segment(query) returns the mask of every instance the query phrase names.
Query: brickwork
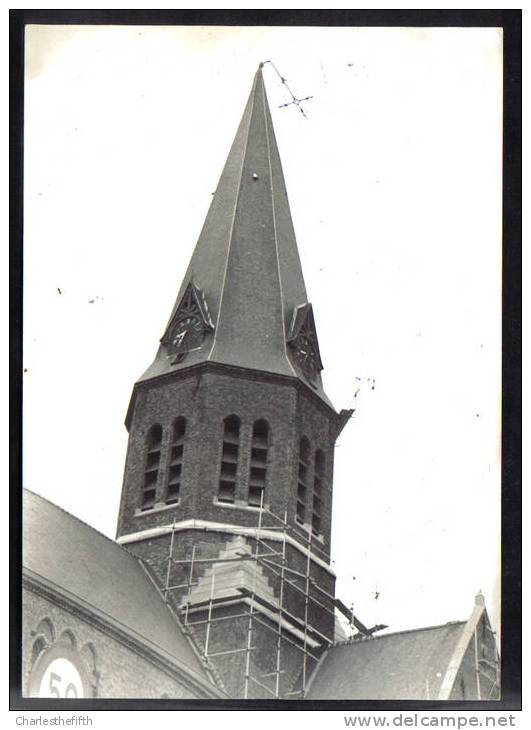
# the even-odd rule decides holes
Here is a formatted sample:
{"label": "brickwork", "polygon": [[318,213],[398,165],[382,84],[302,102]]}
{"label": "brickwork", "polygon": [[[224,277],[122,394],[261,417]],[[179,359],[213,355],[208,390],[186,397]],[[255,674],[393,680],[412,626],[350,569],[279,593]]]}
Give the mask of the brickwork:
{"label": "brickwork", "polygon": [[[249,607],[245,603],[215,611],[215,619],[235,617],[229,620],[214,620],[210,625],[208,644],[208,654],[230,651],[237,652],[216,657],[211,660],[219,673],[223,677],[224,687],[229,696],[235,698],[244,697],[247,654],[246,650],[249,634]],[[252,650],[249,654],[248,698],[259,699],[272,699],[276,690],[276,678],[278,635],[278,626],[257,612],[252,620],[250,637]],[[295,693],[300,689],[303,663],[302,642],[293,642],[293,637],[280,632],[280,658],[279,697],[300,699],[300,694]],[[199,623],[207,619],[207,611],[195,612],[190,618],[198,624],[193,629],[199,648],[204,649],[206,637],[206,624]],[[317,649],[312,651],[316,659],[308,656],[306,663],[306,677],[310,676],[323,649]],[[269,689],[264,689],[259,682]],[[248,615],[242,616],[245,611]]]}
{"label": "brickwork", "polygon": [[23,695],[27,695],[32,667],[38,658],[39,648],[47,648],[59,641],[64,642],[76,649],[82,658],[90,680],[93,697],[103,698],[137,698],[158,699],[164,696],[177,699],[207,698],[208,694],[194,690],[178,677],[178,669],[174,672],[164,671],[146,658],[138,651],[128,647],[121,642],[88,623],[73,613],[28,589],[23,592],[23,675],[22,679]]}
{"label": "brickwork", "polygon": [[[334,595],[335,576],[311,561],[309,595],[323,605],[309,600],[305,615],[305,581],[301,579],[296,582],[299,591],[285,580],[283,590],[283,606],[293,617],[283,616],[302,632],[306,615],[308,625],[318,630],[309,630],[307,635],[318,641],[320,646],[310,650],[317,658],[334,638],[333,601],[321,591]],[[175,536],[173,553],[174,559],[190,559],[194,545],[196,558],[216,558],[233,538],[231,534],[187,530]],[[259,661],[253,672],[256,677],[272,672],[276,666],[276,635],[260,625],[260,621],[278,628],[257,612],[259,621],[253,621],[252,637],[255,648],[251,654],[252,663]],[[171,537],[166,535],[152,540],[141,541],[130,546],[150,567],[158,583],[165,586]],[[209,652],[241,649],[246,646],[247,619],[239,619],[213,622]],[[281,685],[282,692],[290,691],[302,672],[302,640],[283,630],[289,640],[283,639],[281,645],[281,665],[284,673]],[[242,653],[217,658],[211,660],[231,697],[241,697],[243,692],[244,668]],[[286,550],[287,565],[304,575],[307,569],[307,557],[288,544]],[[190,563],[171,566],[169,585],[176,586],[188,583],[190,576]],[[280,570],[260,561],[259,570],[266,576],[277,600],[280,594]],[[187,588],[170,591],[169,599],[175,610],[180,611],[187,598]],[[195,583],[204,576],[211,564],[198,562],[194,563],[192,582]],[[206,626],[199,625],[194,632],[195,638],[200,638],[199,647],[203,651]],[[259,549],[262,554],[268,551],[265,545],[278,552],[281,548],[278,542],[264,541]],[[253,681],[249,688],[249,697],[260,698],[263,691]],[[213,619],[226,615],[227,608],[214,607],[212,614]],[[241,600],[232,611],[237,613],[248,611],[248,606]],[[188,621],[192,623],[207,615],[195,612],[188,615]],[[314,663],[311,658],[307,660],[307,678]],[[254,552],[256,546],[254,539],[246,539]],[[271,559],[280,564],[279,556]],[[180,614],[185,618],[185,611]]]}
{"label": "brickwork", "polygon": [[[253,428],[257,420],[267,421],[268,432],[264,505],[282,520],[287,513],[288,533],[304,550],[287,543],[286,566],[304,576],[308,568],[307,549],[320,560],[329,563],[334,442],[337,434],[337,415],[299,381],[236,369],[219,369],[206,365],[137,386],[130,411],[130,435],[118,529],[118,537],[189,520],[198,520],[257,529],[260,509],[249,504],[249,484]],[[307,634],[319,642],[321,652],[334,638],[333,600],[335,576],[316,561],[310,560],[310,583],[299,577],[295,586],[284,580],[283,608],[292,615],[291,621],[300,631],[305,621],[316,629]],[[216,558],[234,537],[229,528],[226,533],[207,530],[179,530],[174,533],[173,556],[175,560],[189,560],[195,545],[196,556]],[[219,486],[225,428],[224,421],[229,415],[239,418],[238,454],[235,478],[234,502],[227,504],[220,501]],[[170,549],[170,534],[128,543],[128,548],[144,560],[161,586],[165,587]],[[147,453],[146,436],[155,423],[162,425],[162,441],[154,509],[141,511],[141,504]],[[179,503],[171,506],[165,504],[165,493],[171,450],[173,422],[180,417],[186,419]],[[255,622],[252,637],[260,646],[250,655],[258,676],[272,672],[276,664],[276,645],[267,629]],[[213,663],[231,696],[242,697],[244,676],[241,653],[215,658]],[[216,631],[216,651],[244,647],[246,619],[235,618],[224,623],[224,631]],[[307,488],[306,516],[302,525],[296,518],[299,465],[299,444],[304,435],[310,444],[306,474]],[[302,672],[302,653],[287,641],[282,643],[283,692],[287,692]],[[315,456],[317,448],[322,452],[320,499],[320,533],[309,542],[314,486],[317,479]],[[280,561],[277,555],[277,567],[261,564],[261,569],[267,578],[277,600],[280,594]],[[172,564],[169,585],[180,585],[188,582],[189,566]],[[176,611],[187,595],[185,589],[172,591],[170,599]],[[262,528],[279,528],[279,522],[262,511]],[[262,697],[265,691],[254,682],[249,688],[249,697]],[[194,580],[204,575],[206,565],[195,564]],[[267,543],[273,552],[282,550],[281,542],[272,540]],[[323,604],[304,598],[307,588],[310,596]],[[216,617],[224,608],[216,607],[212,615]],[[254,551],[254,540],[248,536],[247,542]]]}
{"label": "brickwork", "polygon": [[[250,448],[253,422],[264,418],[270,426],[270,443],[268,451],[265,503],[275,514],[282,516],[287,508],[289,524],[305,543],[308,538],[308,530],[297,524],[295,517],[299,438],[305,434],[310,441],[313,455],[316,448],[322,449],[325,456],[325,474],[322,510],[322,538],[313,540],[313,551],[325,559],[329,557],[330,542],[333,460],[333,448],[336,431],[336,415],[295,384],[248,378],[237,370],[231,375],[203,370],[154,382],[137,390],[130,430],[130,437],[118,527],[118,536],[185,519],[198,519],[252,526],[257,525],[257,509],[247,505],[248,496]],[[170,435],[173,421],[180,416],[187,418],[180,500],[176,506],[144,512],[139,511],[146,459],[146,437],[150,427],[157,422],[163,426],[162,456],[158,476],[156,502],[164,508],[164,492],[168,469]],[[233,413],[241,419],[240,442],[235,503],[229,506],[217,503],[223,433],[223,419]],[[311,487],[314,478],[313,463],[310,463],[308,478]]]}
{"label": "brickwork", "polygon": [[[179,560],[190,560],[194,545],[196,558],[216,558],[233,538],[231,534],[187,530],[177,534],[174,540],[173,557]],[[158,583],[164,588],[166,582],[168,559],[170,552],[170,535],[165,535],[151,540],[139,541],[128,546],[151,568]],[[335,576],[310,560],[310,578],[312,582],[308,593],[332,611],[332,600],[323,593],[334,595],[335,585]],[[331,613],[323,611],[315,602],[310,601],[308,612],[309,620],[323,635],[332,639],[334,622]],[[284,604],[293,615],[302,620],[304,616],[304,594],[284,583]],[[291,545],[287,545],[286,550],[287,565],[303,575],[307,571],[307,558]],[[187,563],[182,565],[171,565],[170,585],[180,585],[188,583],[191,566]],[[276,597],[280,596],[280,583],[279,568],[260,563],[261,568],[273,589]],[[177,609],[186,597],[187,589],[172,591],[173,604]],[[194,566],[193,581],[204,575],[207,565],[196,562]],[[275,551],[281,550],[280,542],[264,541],[267,546]],[[304,580],[300,579],[296,584],[301,589],[305,589]],[[255,550],[255,541],[247,538],[246,542]],[[280,557],[270,559],[280,565]],[[261,548],[262,554],[266,550]]]}

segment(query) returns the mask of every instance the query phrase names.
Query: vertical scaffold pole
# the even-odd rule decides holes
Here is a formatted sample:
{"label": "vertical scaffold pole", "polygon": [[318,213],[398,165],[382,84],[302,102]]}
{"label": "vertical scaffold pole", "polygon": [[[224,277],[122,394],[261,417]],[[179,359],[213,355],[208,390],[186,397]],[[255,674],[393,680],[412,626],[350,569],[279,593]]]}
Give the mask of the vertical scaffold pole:
{"label": "vertical scaffold pole", "polygon": [[172,527],[170,542],[170,548],[167,565],[166,578],[166,584],[164,592],[164,600],[167,604],[168,599],[170,584],[171,571],[171,567],[173,560],[173,550],[175,530],[175,518]]}
{"label": "vertical scaffold pole", "polygon": [[281,669],[280,665],[282,634],[282,620],[283,598],[285,572],[286,554],[286,541],[287,519],[287,510],[284,511],[284,524],[283,537],[282,554],[280,576],[279,599],[278,633],[277,642],[276,667],[275,697],[280,697],[280,679]]}
{"label": "vertical scaffold pole", "polygon": [[191,592],[192,588],[193,576],[194,565],[196,545],[194,544],[192,547],[192,555],[190,563],[190,567],[188,583],[187,601],[185,611],[185,625],[189,624],[188,623],[188,618],[189,608],[191,601]]}
{"label": "vertical scaffold pole", "polygon": [[303,665],[302,680],[302,697],[304,698],[306,693],[307,673],[307,640],[308,618],[309,600],[310,582],[311,560],[311,553],[313,530],[312,524],[309,527],[308,550],[306,566],[305,589],[304,625]]}
{"label": "vertical scaffold pole", "polygon": [[205,659],[209,660],[208,659],[208,652],[210,636],[211,625],[212,617],[212,609],[214,593],[215,573],[215,564],[212,565],[211,583],[211,587],[209,603],[207,624],[206,627],[205,648],[204,653]]}
{"label": "vertical scaffold pole", "polygon": [[245,666],[244,689],[244,699],[248,699],[250,672],[250,656],[252,648],[252,639],[253,617],[254,603],[256,588],[256,584],[258,565],[258,557],[260,541],[260,536],[262,523],[263,505],[264,489],[261,492],[257,531],[256,535],[254,555],[253,554],[254,562],[253,587],[252,588],[248,623]]}

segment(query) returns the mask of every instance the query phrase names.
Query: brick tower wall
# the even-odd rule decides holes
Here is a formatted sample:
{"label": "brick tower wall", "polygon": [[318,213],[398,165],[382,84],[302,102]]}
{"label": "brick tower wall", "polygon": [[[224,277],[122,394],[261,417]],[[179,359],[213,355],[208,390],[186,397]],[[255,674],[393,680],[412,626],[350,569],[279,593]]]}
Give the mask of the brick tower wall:
{"label": "brick tower wall", "polygon": [[[326,459],[322,506],[322,536],[313,540],[312,551],[325,560],[329,560],[330,544],[334,444],[336,431],[335,414],[303,388],[279,380],[251,378],[236,371],[232,374],[200,370],[153,383],[138,389],[132,417],[117,533],[117,537],[190,518],[255,527],[258,523],[258,508],[247,505],[247,497],[252,428],[256,419],[266,419],[270,428],[265,504],[281,518],[287,509],[290,527],[304,545],[308,540],[308,531],[299,525],[295,519],[296,505],[299,440],[303,434],[309,439],[313,455],[315,448],[321,448]],[[235,502],[229,505],[217,502],[223,435],[223,419],[233,413],[241,419],[240,449]],[[144,512],[139,509],[146,459],[146,438],[149,427],[158,422],[163,428],[161,456],[157,487],[158,508]],[[168,473],[172,422],[179,416],[186,418],[186,431],[179,505],[164,506],[164,483]],[[314,478],[313,463],[309,463],[308,478],[310,490]]]}
{"label": "brick tower wall", "polygon": [[[335,577],[326,567],[329,563],[335,414],[302,387],[279,379],[215,371],[206,368],[142,386],[136,393],[130,426],[130,434],[118,528],[118,537],[155,528],[170,528],[173,523],[196,520],[227,525],[227,533],[209,529],[180,529],[174,533],[172,554],[175,560],[190,560],[195,545],[196,556],[216,558],[235,537],[230,528],[258,528],[260,509],[247,505],[248,483],[253,425],[257,419],[267,420],[270,430],[264,503],[271,512],[282,518],[287,511],[287,534],[302,550],[291,544],[286,544],[286,566],[306,576],[308,566],[307,547],[318,560],[310,560],[310,596],[322,604],[310,600],[306,606],[305,596],[284,581],[283,607],[303,623],[305,617],[316,630],[319,643],[314,655],[322,651],[334,636],[333,601]],[[299,442],[303,434],[310,441],[312,455],[318,447],[325,456],[326,469],[322,491],[322,534],[312,539],[310,547],[308,528],[296,522],[297,481],[299,466]],[[223,438],[223,419],[234,413],[241,420],[238,464],[234,504],[224,504],[217,501]],[[162,440],[155,509],[139,510],[146,462],[146,435],[154,423],[162,426]],[[171,507],[163,503],[171,448],[172,424],[176,417],[186,418],[186,427],[179,503]],[[167,533],[127,543],[127,547],[146,562],[162,588],[166,585],[171,536]],[[255,622],[256,640],[261,642],[261,651],[253,653],[257,676],[273,671],[276,660],[275,634]],[[282,642],[283,691],[287,693],[302,671],[302,653],[286,640]],[[236,676],[242,678],[241,653],[215,659],[215,665],[222,679],[236,684],[229,692],[229,696],[242,696],[243,688]],[[246,617],[224,622],[225,632],[216,627],[216,652],[235,648],[247,623]],[[260,565],[277,599],[280,593],[280,560],[278,556],[271,559],[277,566]],[[188,581],[190,564],[172,564],[169,585],[179,585]],[[170,599],[176,611],[185,598],[187,590],[171,591]],[[279,528],[279,522],[262,510],[262,529]],[[271,540],[265,542],[272,551],[281,552],[282,542]],[[194,565],[194,580],[205,573],[205,565]],[[258,684],[251,682],[249,697],[260,697]],[[307,478],[310,487],[313,480],[313,463],[310,459]],[[256,543],[249,534],[244,537],[253,551]],[[300,577],[296,583],[304,591],[308,585]],[[201,631],[198,627],[197,641],[201,644]],[[213,616],[226,609],[216,608]],[[308,659],[307,672],[313,662]]]}

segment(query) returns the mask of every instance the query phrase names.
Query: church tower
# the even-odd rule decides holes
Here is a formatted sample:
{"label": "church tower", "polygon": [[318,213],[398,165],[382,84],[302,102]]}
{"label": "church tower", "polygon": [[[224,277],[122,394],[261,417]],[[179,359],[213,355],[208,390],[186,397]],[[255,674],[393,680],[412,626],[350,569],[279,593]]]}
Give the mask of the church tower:
{"label": "church tower", "polygon": [[336,412],[324,392],[321,376],[322,364],[312,308],[305,288],[281,165],[260,67],[204,224],[153,363],[135,384],[126,418],[129,440],[116,539],[141,558],[195,643],[204,660],[229,697],[267,698],[304,696],[312,669],[334,637],[335,577],[330,565],[330,542],[334,443],[352,412]]}

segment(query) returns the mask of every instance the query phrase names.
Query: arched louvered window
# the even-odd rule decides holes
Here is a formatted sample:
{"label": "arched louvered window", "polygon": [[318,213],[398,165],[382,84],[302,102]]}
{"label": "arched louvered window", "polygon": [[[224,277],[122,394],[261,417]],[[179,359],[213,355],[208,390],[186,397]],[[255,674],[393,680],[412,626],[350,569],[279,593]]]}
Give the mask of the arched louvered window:
{"label": "arched louvered window", "polygon": [[232,415],[224,419],[224,428],[222,450],[220,476],[218,494],[218,501],[232,503],[235,498],[236,482],[238,462],[240,437],[240,420],[236,415]]}
{"label": "arched louvered window", "polygon": [[298,475],[296,514],[296,519],[299,523],[304,524],[306,520],[306,515],[308,492],[308,471],[310,456],[310,444],[307,438],[303,436],[300,441],[299,448]]}
{"label": "arched louvered window", "polygon": [[170,456],[168,474],[168,480],[166,494],[166,503],[171,504],[178,503],[180,496],[181,480],[183,464],[184,440],[186,428],[186,421],[183,417],[179,417],[174,422],[172,432],[172,440],[170,446]]}
{"label": "arched louvered window", "polygon": [[314,468],[314,482],[312,506],[312,529],[314,533],[320,534],[322,530],[322,506],[323,492],[325,477],[325,458],[323,452],[318,448],[315,453]]}
{"label": "arched louvered window", "polygon": [[141,500],[141,509],[145,510],[153,508],[156,498],[156,491],[161,454],[162,434],[162,428],[159,424],[155,424],[149,430],[146,443],[147,449],[143,488]]}
{"label": "arched louvered window", "polygon": [[254,423],[252,435],[248,501],[249,505],[258,506],[264,503],[263,498],[266,483],[267,461],[269,442],[269,426],[266,420],[258,420]]}

